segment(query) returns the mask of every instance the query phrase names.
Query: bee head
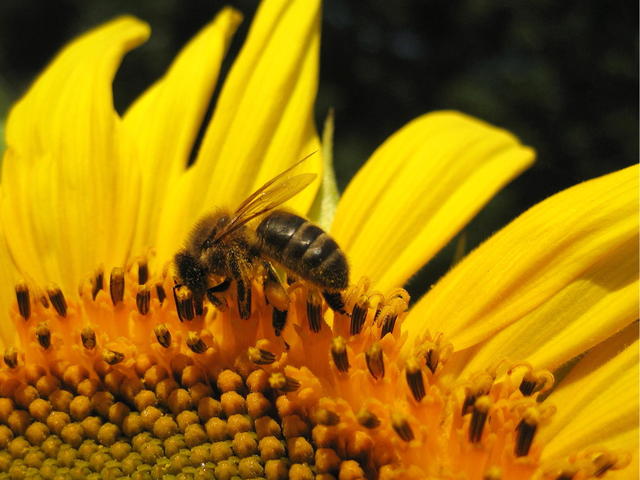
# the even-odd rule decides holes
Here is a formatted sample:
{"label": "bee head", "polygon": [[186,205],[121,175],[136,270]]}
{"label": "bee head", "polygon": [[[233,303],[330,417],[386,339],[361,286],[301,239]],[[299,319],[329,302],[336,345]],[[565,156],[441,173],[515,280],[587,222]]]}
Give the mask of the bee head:
{"label": "bee head", "polygon": [[198,259],[185,250],[178,252],[175,256],[175,263],[178,275],[181,281],[195,293],[204,293],[208,287],[207,280],[208,270],[206,264],[202,264]]}

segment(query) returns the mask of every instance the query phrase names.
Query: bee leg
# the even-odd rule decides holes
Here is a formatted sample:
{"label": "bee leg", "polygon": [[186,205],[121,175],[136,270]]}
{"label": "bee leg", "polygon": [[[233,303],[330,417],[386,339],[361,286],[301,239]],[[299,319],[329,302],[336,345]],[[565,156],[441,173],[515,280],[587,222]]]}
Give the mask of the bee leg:
{"label": "bee leg", "polygon": [[236,279],[237,293],[237,300],[239,313],[241,318],[245,320],[249,318],[251,313],[251,286],[249,281],[246,278],[240,277]]}
{"label": "bee leg", "polygon": [[276,337],[280,335],[285,326],[290,302],[289,297],[286,291],[272,265],[268,262],[264,262],[264,268],[266,272],[266,277],[264,283],[264,292],[267,303],[273,306],[272,319],[272,323]]}
{"label": "bee leg", "polygon": [[333,310],[341,314],[347,314],[344,308],[345,304],[342,294],[339,292],[331,292],[324,290],[322,294],[328,306]]}
{"label": "bee leg", "polygon": [[217,293],[226,292],[231,284],[231,279],[226,278],[223,282],[215,286],[208,288],[206,292],[207,299],[220,311],[225,311],[227,307],[227,304],[225,299],[218,296]]}

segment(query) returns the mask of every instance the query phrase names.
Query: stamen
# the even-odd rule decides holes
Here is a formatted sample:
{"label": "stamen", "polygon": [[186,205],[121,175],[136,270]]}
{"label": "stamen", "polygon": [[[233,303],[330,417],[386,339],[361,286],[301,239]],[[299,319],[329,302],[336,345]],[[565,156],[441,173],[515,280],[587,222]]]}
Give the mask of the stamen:
{"label": "stamen", "polygon": [[96,336],[95,332],[92,328],[88,327],[84,327],[82,330],[80,335],[83,346],[87,349],[90,350],[94,349],[96,345]]}
{"label": "stamen", "polygon": [[110,295],[114,306],[123,300],[125,283],[124,273],[123,269],[119,267],[115,267],[111,272],[110,279]]}
{"label": "stamen", "polygon": [[365,353],[365,357],[367,366],[369,371],[374,378],[378,380],[384,377],[385,373],[384,361],[382,348],[378,342],[375,342]]}
{"label": "stamen", "polygon": [[440,351],[434,345],[432,348],[428,348],[425,354],[425,361],[426,365],[433,374],[435,374],[440,358]]}
{"label": "stamen", "polygon": [[51,344],[51,332],[47,322],[42,322],[37,325],[35,332],[36,337],[38,342],[44,349],[48,349]]}
{"label": "stamen", "polygon": [[315,289],[311,289],[308,294],[307,299],[307,312],[308,324],[311,331],[316,333],[320,331],[322,324],[322,304],[321,299],[318,293]]}
{"label": "stamen", "polygon": [[426,394],[424,384],[422,372],[418,361],[414,358],[410,358],[406,364],[406,380],[409,387],[415,400],[419,402]]}
{"label": "stamen", "polygon": [[340,336],[333,338],[331,345],[331,353],[333,361],[337,369],[341,372],[347,372],[349,369],[349,362],[348,357],[347,346],[346,342],[344,338]]}
{"label": "stamen", "polygon": [[544,371],[535,373],[529,370],[525,374],[519,387],[521,393],[526,396],[530,396],[537,392],[546,391],[554,384],[554,377],[550,372]]}
{"label": "stamen", "polygon": [[363,426],[368,429],[372,429],[376,428],[380,425],[380,421],[376,415],[363,407],[356,415],[357,421]]}
{"label": "stamen", "polygon": [[31,312],[30,297],[29,287],[25,284],[17,284],[15,288],[16,295],[19,312],[23,319],[28,320]]}
{"label": "stamen", "polygon": [[313,414],[313,419],[316,424],[328,426],[332,426],[337,425],[340,421],[340,416],[336,413],[330,410],[323,408],[318,408]]}
{"label": "stamen", "polygon": [[156,292],[158,299],[161,305],[163,303],[165,298],[166,298],[166,294],[162,284],[161,283],[157,283],[155,287],[156,287]]}
{"label": "stamen", "polygon": [[171,334],[166,324],[162,323],[155,326],[154,329],[154,333],[159,344],[165,348],[169,348],[171,344]]}
{"label": "stamen", "polygon": [[138,262],[138,283],[139,285],[143,285],[147,283],[149,277],[149,273],[148,264],[146,260],[147,259],[143,259]]}
{"label": "stamen", "polygon": [[368,299],[366,295],[362,295],[354,306],[351,314],[350,331],[350,335],[356,335],[360,333],[364,324],[368,312],[369,304]]}
{"label": "stamen", "polygon": [[103,289],[104,285],[104,274],[103,270],[100,270],[96,272],[95,277],[91,280],[92,286],[92,298],[94,301],[99,291]]}
{"label": "stamen", "polygon": [[600,454],[594,458],[593,462],[594,470],[593,474],[595,477],[599,477],[603,476],[606,472],[614,467],[617,462],[617,458],[613,454],[606,452]]}
{"label": "stamen", "polygon": [[388,333],[392,333],[394,329],[397,318],[397,314],[392,310],[385,307],[382,311],[381,316],[381,320],[382,324],[380,338],[382,338]]}
{"label": "stamen", "polygon": [[514,451],[516,456],[526,456],[529,452],[531,446],[539,423],[539,411],[532,407],[525,410],[522,419],[516,428],[517,433],[515,449]]}
{"label": "stamen", "polygon": [[175,289],[175,297],[177,312],[179,317],[182,322],[187,321],[192,321],[195,315],[193,300],[193,295],[191,291],[188,287],[184,286],[180,286]]}
{"label": "stamen", "polygon": [[51,286],[47,291],[48,296],[51,303],[58,314],[62,317],[66,317],[67,310],[67,306],[65,298],[60,288],[56,286]]}
{"label": "stamen", "polygon": [[488,417],[489,410],[491,405],[491,401],[489,397],[485,395],[483,395],[476,400],[473,408],[472,415],[469,427],[469,441],[472,443],[476,443],[480,442],[485,424]]}
{"label": "stamen", "polygon": [[286,324],[287,317],[288,311],[281,311],[273,307],[272,318],[272,324],[276,336],[280,336],[282,331]]}
{"label": "stamen", "polygon": [[123,361],[125,357],[123,353],[116,351],[108,349],[104,349],[102,352],[102,357],[105,362],[110,365],[115,365]]}
{"label": "stamen", "polygon": [[402,414],[397,412],[391,414],[391,421],[392,427],[399,437],[406,442],[409,442],[414,439],[414,435],[406,417]]}
{"label": "stamen", "polygon": [[300,387],[300,382],[293,378],[285,375],[281,373],[272,373],[269,377],[269,384],[274,390],[278,390],[282,392],[287,393],[295,391]]}
{"label": "stamen", "polygon": [[248,347],[248,356],[250,360],[254,363],[258,365],[265,365],[272,364],[276,359],[276,355],[266,350],[255,347]]}
{"label": "stamen", "polygon": [[467,389],[466,396],[462,408],[461,414],[465,415],[471,412],[477,398],[483,395],[488,394],[493,382],[493,377],[487,373],[482,373],[472,379],[472,384]]}
{"label": "stamen", "polygon": [[4,362],[7,366],[12,369],[17,367],[18,363],[18,355],[15,347],[10,347],[5,350],[3,357]]}
{"label": "stamen", "polygon": [[140,314],[144,315],[148,314],[150,305],[151,292],[146,285],[142,285],[139,289],[136,296],[136,303],[137,309]]}
{"label": "stamen", "polygon": [[201,354],[205,352],[208,347],[204,341],[196,331],[190,331],[187,336],[186,343],[189,348],[195,353]]}

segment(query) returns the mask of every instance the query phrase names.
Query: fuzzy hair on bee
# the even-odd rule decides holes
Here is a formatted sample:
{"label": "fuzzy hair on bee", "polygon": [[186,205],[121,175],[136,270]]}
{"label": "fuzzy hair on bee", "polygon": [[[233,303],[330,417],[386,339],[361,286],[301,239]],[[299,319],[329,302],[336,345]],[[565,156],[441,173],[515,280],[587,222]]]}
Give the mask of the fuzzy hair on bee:
{"label": "fuzzy hair on bee", "polygon": [[[257,276],[257,270],[263,272],[266,299],[280,314],[288,307],[288,297],[274,269],[275,264],[291,275],[323,293],[330,308],[342,311],[341,292],[348,287],[349,271],[345,255],[333,238],[316,225],[294,213],[277,208],[309,185],[316,178],[315,174],[306,173],[290,176],[291,171],[310,156],[309,155],[263,185],[240,204],[235,211],[218,210],[204,216],[196,223],[183,248],[175,256],[174,263],[179,284],[187,286],[193,294],[195,300],[201,302],[206,297],[215,305],[219,304],[218,294],[225,291],[234,282],[236,287],[238,309],[241,319],[249,318],[251,311],[251,283]],[[259,219],[258,226],[251,228],[254,219]]]}

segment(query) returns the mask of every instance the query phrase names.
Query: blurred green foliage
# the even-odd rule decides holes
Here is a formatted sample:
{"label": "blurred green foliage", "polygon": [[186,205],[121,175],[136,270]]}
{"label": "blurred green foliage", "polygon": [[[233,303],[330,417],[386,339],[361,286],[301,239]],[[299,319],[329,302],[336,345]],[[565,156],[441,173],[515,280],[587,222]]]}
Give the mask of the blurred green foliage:
{"label": "blurred green foliage", "polygon": [[[583,180],[630,165],[638,160],[638,2],[632,1],[607,2],[603,0],[557,2],[549,0],[531,2],[498,0],[425,1],[421,0],[351,2],[347,0],[325,0],[324,9],[320,88],[317,105],[318,126],[322,123],[330,106],[336,109],[335,155],[338,184],[342,190],[359,166],[386,137],[417,115],[436,109],[458,109],[511,130],[539,152],[537,165],[507,188],[467,227],[467,244],[471,248],[528,207],[555,192]],[[120,111],[164,70],[180,47],[227,2],[239,8],[247,18],[233,42],[230,58],[239,50],[257,1],[171,0],[59,0],[44,2],[36,0],[5,0],[0,3],[0,114],[6,112],[7,99],[16,99],[59,47],[77,34],[118,14],[131,13],[150,22],[154,33],[149,43],[128,55],[115,81],[115,102]],[[414,282],[421,290],[448,268],[453,250],[450,245]]]}

